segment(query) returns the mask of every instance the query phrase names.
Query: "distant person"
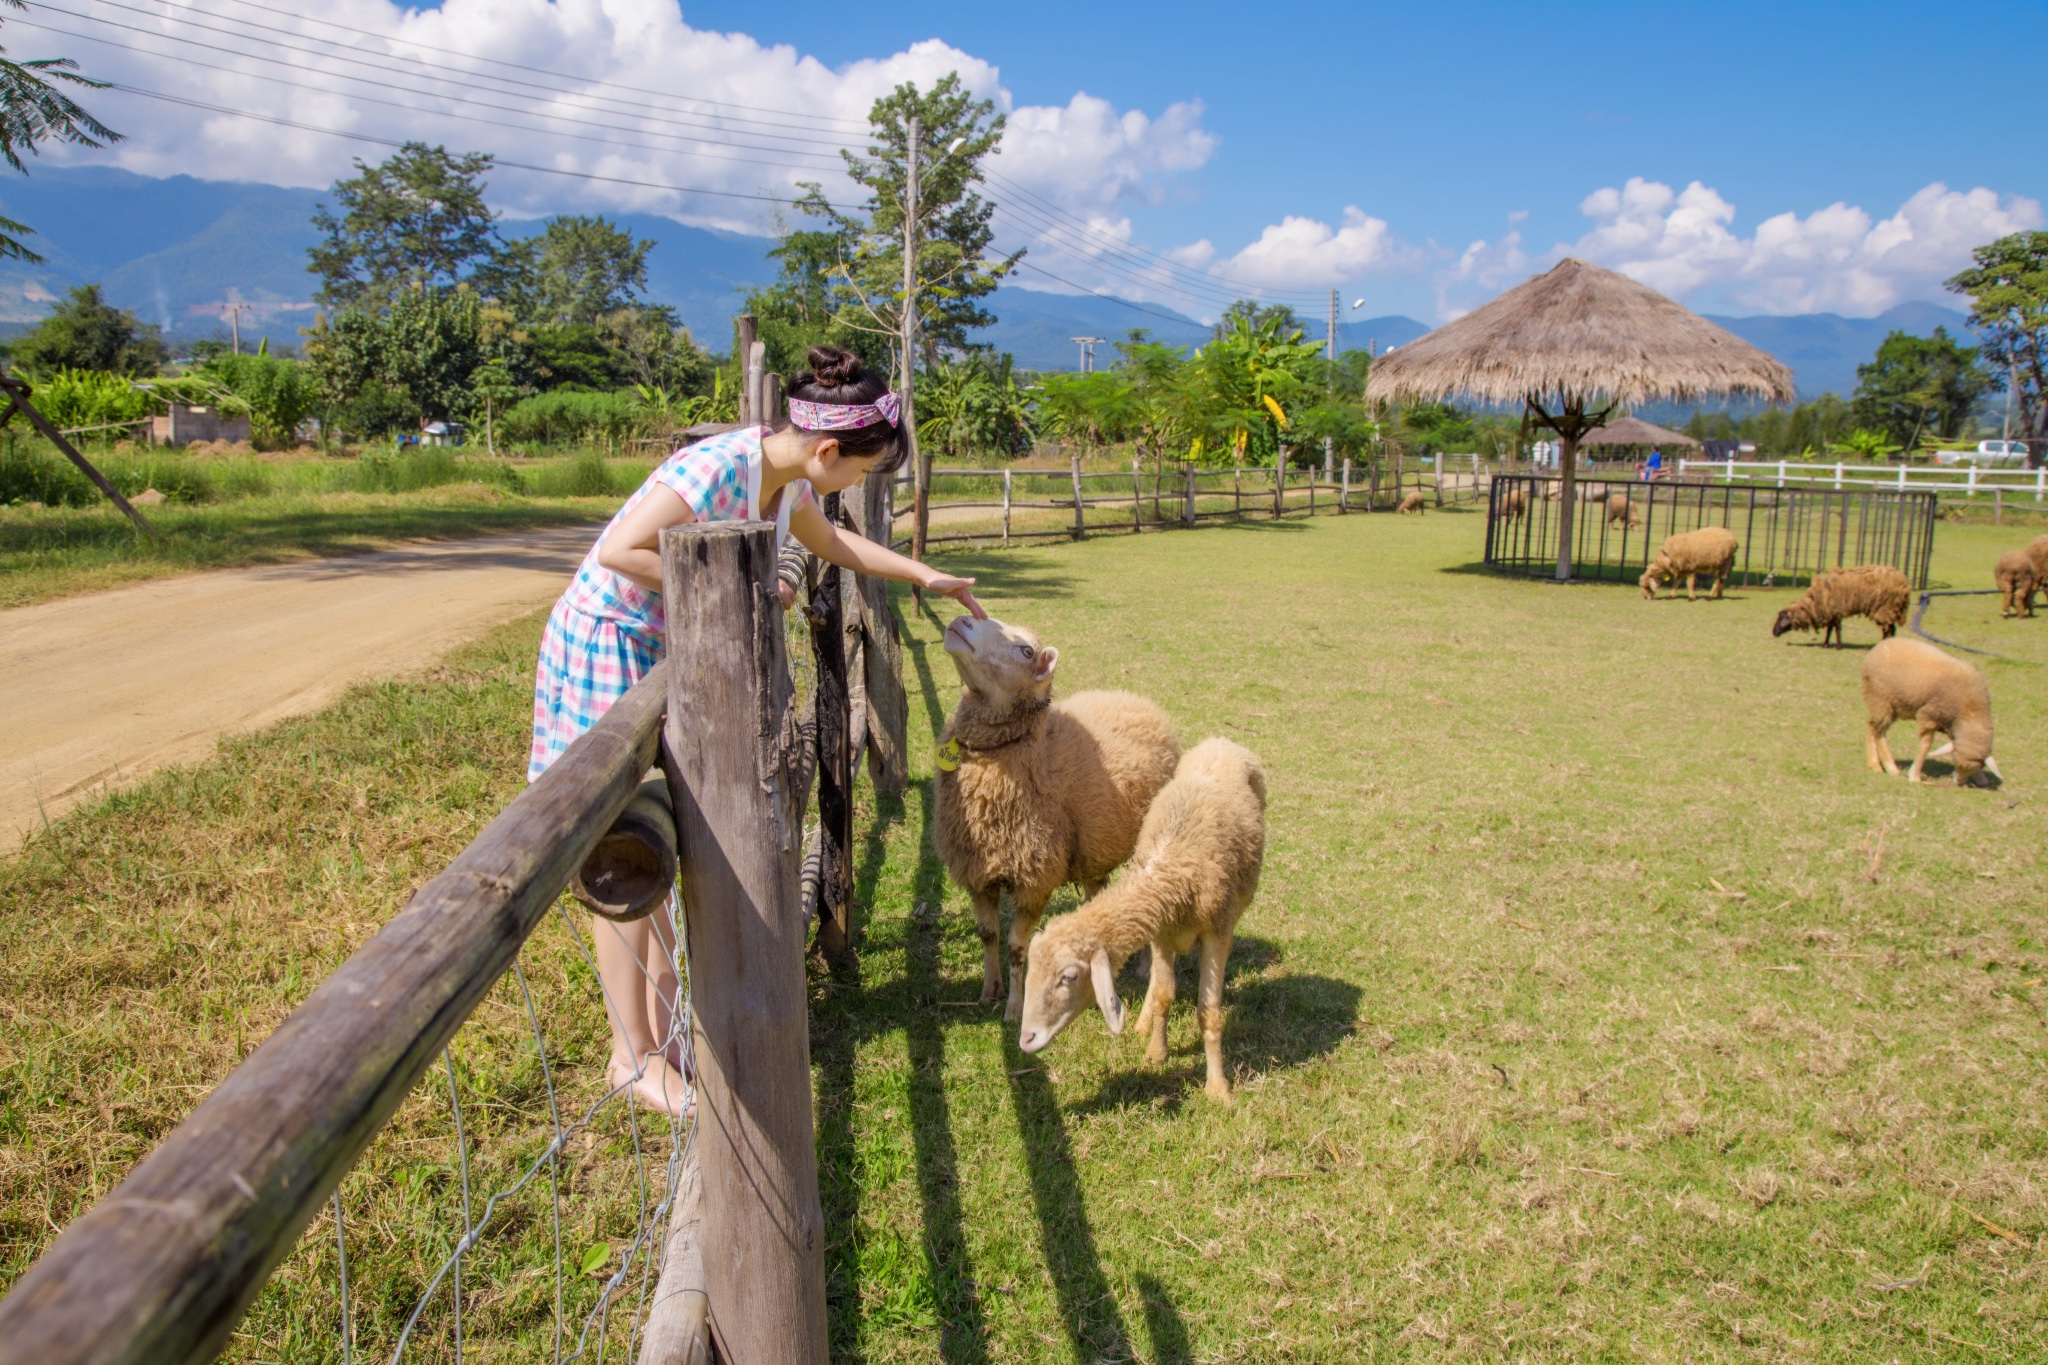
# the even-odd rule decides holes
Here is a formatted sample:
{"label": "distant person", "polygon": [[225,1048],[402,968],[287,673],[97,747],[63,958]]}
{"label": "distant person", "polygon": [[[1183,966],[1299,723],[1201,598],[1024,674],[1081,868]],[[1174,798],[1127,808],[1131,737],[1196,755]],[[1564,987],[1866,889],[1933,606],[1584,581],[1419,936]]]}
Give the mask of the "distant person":
{"label": "distant person", "polygon": [[[848,351],[822,345],[809,352],[810,369],[790,379],[787,418],[726,433],[675,452],[653,471],[602,532],[547,621],[537,666],[529,781],[535,780],[663,657],[664,623],[658,538],[664,527],[736,519],[774,521],[778,546],[791,533],[820,559],[848,570],[904,582],[953,598],[977,617],[985,615],[971,593],[972,578],[949,576],[866,539],[841,534],[822,514],[818,498],[893,471],[905,457],[897,398]],[[669,964],[676,945],[672,911],[666,908],[636,923],[594,922],[597,965],[613,1029],[608,1084],[680,1119],[691,1103],[677,1013],[677,982]]]}
{"label": "distant person", "polygon": [[1646,477],[1650,480],[1655,480],[1661,476],[1663,461],[1661,450],[1653,447],[1646,463]]}
{"label": "distant person", "polygon": [[1638,481],[1643,481],[1647,479],[1647,467],[1646,462],[1640,458],[1635,462],[1635,475]]}

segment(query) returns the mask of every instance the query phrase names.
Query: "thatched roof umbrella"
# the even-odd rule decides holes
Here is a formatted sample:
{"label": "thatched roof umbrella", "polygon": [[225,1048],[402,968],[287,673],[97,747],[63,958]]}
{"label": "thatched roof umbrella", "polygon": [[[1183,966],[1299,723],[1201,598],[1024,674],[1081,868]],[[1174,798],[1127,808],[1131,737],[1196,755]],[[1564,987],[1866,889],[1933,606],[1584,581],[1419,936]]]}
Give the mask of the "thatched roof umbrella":
{"label": "thatched roof umbrella", "polygon": [[1562,476],[1557,579],[1569,580],[1577,448],[1585,433],[1604,424],[1616,407],[1713,394],[1743,394],[1784,403],[1794,398],[1792,371],[1757,348],[1631,278],[1575,259],[1569,259],[1466,315],[1383,357],[1372,368],[1366,390],[1367,399],[1436,401],[1460,395],[1487,402],[1523,404],[1530,420],[1555,432],[1560,439]]}
{"label": "thatched roof umbrella", "polygon": [[1700,447],[1700,441],[1685,434],[1631,416],[1617,419],[1586,433],[1579,441],[1580,446],[1679,446]]}

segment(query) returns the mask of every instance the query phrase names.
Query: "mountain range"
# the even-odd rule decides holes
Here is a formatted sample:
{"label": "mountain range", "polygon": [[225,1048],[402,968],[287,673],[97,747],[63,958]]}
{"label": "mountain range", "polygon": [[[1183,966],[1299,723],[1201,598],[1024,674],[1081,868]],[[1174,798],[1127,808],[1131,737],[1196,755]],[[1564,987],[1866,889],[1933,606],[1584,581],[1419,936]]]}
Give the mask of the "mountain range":
{"label": "mountain range", "polygon": [[[153,178],[111,168],[38,166],[31,176],[0,181],[0,213],[36,229],[25,241],[47,259],[42,265],[0,260],[0,331],[18,331],[41,318],[65,291],[81,283],[99,283],[107,300],[160,327],[171,340],[227,335],[238,320],[245,345],[267,336],[275,346],[293,344],[314,315],[305,251],[319,239],[309,220],[326,191],[182,177]],[[689,227],[656,215],[614,215],[621,226],[657,243],[647,258],[649,299],[672,306],[703,343],[723,351],[743,293],[775,277],[765,238]],[[998,320],[979,337],[1029,370],[1075,369],[1081,361],[1076,337],[1124,338],[1134,327],[1169,345],[1200,345],[1210,326],[1167,307],[1104,295],[1059,294],[1005,286],[989,303]],[[1965,314],[1933,303],[1911,302],[1868,319],[1821,314],[1711,318],[1794,368],[1801,395],[1852,391],[1856,370],[1893,329],[1926,335],[1939,325],[1967,339]],[[1428,331],[1428,325],[1398,314],[1339,324],[1340,348],[1403,346]],[[539,221],[504,221],[500,231],[514,237],[540,229]],[[1307,318],[1310,335],[1322,335],[1323,323]],[[1098,347],[1097,364],[1108,363],[1107,347]]]}

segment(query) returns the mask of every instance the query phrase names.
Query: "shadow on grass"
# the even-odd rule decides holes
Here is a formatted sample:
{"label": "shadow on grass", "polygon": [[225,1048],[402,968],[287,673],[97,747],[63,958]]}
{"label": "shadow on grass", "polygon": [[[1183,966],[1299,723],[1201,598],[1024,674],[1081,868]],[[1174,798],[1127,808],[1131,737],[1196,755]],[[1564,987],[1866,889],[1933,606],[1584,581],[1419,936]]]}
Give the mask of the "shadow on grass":
{"label": "shadow on grass", "polygon": [[1141,1296],[1148,1334],[1151,1340],[1154,1365],[1193,1365],[1195,1358],[1185,1325],[1162,1284],[1157,1278],[1147,1273],[1139,1273],[1135,1278]]}

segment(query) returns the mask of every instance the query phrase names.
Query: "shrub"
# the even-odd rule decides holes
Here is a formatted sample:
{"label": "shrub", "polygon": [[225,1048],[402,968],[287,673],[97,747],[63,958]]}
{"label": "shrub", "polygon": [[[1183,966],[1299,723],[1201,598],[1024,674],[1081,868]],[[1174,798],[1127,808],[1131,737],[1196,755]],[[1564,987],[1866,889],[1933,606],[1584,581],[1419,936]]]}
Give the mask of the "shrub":
{"label": "shrub", "polygon": [[628,490],[622,489],[605,462],[595,451],[588,450],[569,460],[550,462],[529,470],[524,481],[527,490],[538,496],[557,497],[617,496]]}
{"label": "shrub", "polygon": [[616,441],[632,428],[642,411],[638,398],[630,393],[585,392],[557,390],[528,397],[506,411],[498,423],[503,439],[544,444],[591,440],[601,437]]}
{"label": "shrub", "polygon": [[140,420],[149,416],[156,407],[150,394],[135,387],[125,374],[62,367],[49,373],[33,385],[32,402],[53,425],[61,429],[97,426],[109,423]]}
{"label": "shrub", "polygon": [[217,355],[204,366],[204,373],[249,405],[252,441],[258,450],[279,450],[294,444],[297,427],[317,408],[320,395],[309,371],[297,362],[268,354],[267,348],[254,355]]}
{"label": "shrub", "polygon": [[21,449],[10,442],[0,448],[0,504],[38,502],[48,505],[86,505],[101,495],[85,475],[60,455],[36,449]]}

